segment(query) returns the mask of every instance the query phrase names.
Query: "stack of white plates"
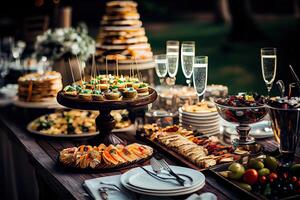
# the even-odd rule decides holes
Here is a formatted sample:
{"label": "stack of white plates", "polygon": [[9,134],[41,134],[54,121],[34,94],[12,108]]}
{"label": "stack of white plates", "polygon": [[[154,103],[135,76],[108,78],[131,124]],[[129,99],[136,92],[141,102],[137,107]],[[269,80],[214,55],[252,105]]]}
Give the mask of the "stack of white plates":
{"label": "stack of white plates", "polygon": [[[202,173],[192,169],[188,168],[181,167],[175,166],[170,166],[173,171],[177,174],[182,174],[187,175],[190,179],[184,176],[179,176],[185,180],[185,186],[179,185],[177,181],[170,180],[166,181],[159,180],[153,177],[148,174],[142,169],[138,167],[130,170],[125,173],[121,176],[121,182],[124,187],[134,192],[147,195],[156,196],[176,196],[193,193],[201,189],[205,184],[205,177]],[[166,177],[170,178],[171,176],[164,172],[159,174],[159,176]],[[144,168],[154,173],[150,165]]]}
{"label": "stack of white plates", "polygon": [[183,108],[179,108],[179,121],[182,125],[183,127],[195,129],[204,134],[214,135],[215,134],[219,134],[220,130],[220,119],[219,115],[217,111],[213,112],[209,111],[195,112],[188,112],[181,109]]}

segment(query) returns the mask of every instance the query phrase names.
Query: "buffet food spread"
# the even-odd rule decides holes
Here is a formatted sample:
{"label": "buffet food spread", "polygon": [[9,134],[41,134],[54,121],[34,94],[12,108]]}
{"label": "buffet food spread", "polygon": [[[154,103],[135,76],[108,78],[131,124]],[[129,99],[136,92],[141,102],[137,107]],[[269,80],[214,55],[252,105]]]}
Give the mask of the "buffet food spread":
{"label": "buffet food spread", "polygon": [[[291,90],[286,97],[284,84],[279,81],[281,97],[265,97],[256,93],[250,94],[243,93],[228,96],[228,87],[221,85],[211,85],[207,87],[208,56],[195,56],[195,41],[180,42],[176,41],[167,41],[166,53],[155,57],[153,61],[153,54],[139,15],[136,1],[107,1],[101,23],[101,28],[98,35],[95,55],[85,55],[92,60],[84,60],[72,52],[72,57],[79,64],[72,67],[69,59],[69,66],[73,82],[67,85],[62,84],[62,75],[54,70],[24,74],[18,78],[18,101],[24,104],[19,104],[18,114],[36,113],[30,109],[39,107],[43,114],[28,124],[27,131],[43,137],[32,139],[41,146],[42,151],[50,149],[49,156],[62,170],[53,177],[72,170],[79,171],[82,185],[82,175],[90,170],[95,178],[100,173],[109,173],[122,174],[117,179],[120,183],[105,183],[105,187],[98,188],[102,183],[97,181],[97,195],[104,199],[108,199],[109,191],[113,190],[121,193],[120,185],[129,191],[152,196],[179,196],[198,191],[205,186],[205,175],[214,183],[228,185],[240,192],[245,199],[300,199],[300,166],[295,159],[300,136],[300,98],[291,96]],[[142,64],[154,61],[156,72],[162,85],[165,78],[167,86],[157,87],[158,93],[149,81],[145,82],[139,70]],[[259,141],[249,133],[254,124],[263,120],[268,123],[262,125],[261,129],[272,131],[277,145],[275,150],[267,149],[271,139]],[[273,75],[272,81],[265,80],[269,92],[275,78],[276,71],[276,55],[262,55],[262,63],[266,59],[275,59],[267,62],[275,65],[267,68],[267,76]],[[175,86],[178,67],[180,47],[183,74],[189,87]],[[48,30],[41,39],[47,44],[53,33],[61,36],[69,43],[69,36],[66,29],[58,29],[52,33]],[[222,131],[225,123],[236,130],[238,138],[234,138],[227,142]],[[49,102],[54,102],[65,107],[61,110],[43,112]],[[70,46],[79,46],[75,40],[82,40],[86,36],[74,35]],[[119,65],[128,63],[128,73],[119,74]],[[97,69],[96,59],[99,63],[105,63],[106,74]],[[298,88],[300,93],[300,81],[292,69]],[[170,166],[166,160],[173,162],[184,167]],[[39,48],[47,52],[52,44],[44,48],[42,44]],[[147,114],[155,123],[145,121]],[[8,87],[0,90],[0,95],[10,89]],[[109,69],[108,60],[112,62],[113,68]],[[194,88],[190,87],[192,75]],[[134,132],[125,129],[129,127],[133,127]],[[133,168],[123,174],[125,168]],[[92,47],[95,42],[88,39]],[[74,78],[75,70],[79,78]],[[136,131],[135,137],[129,135]],[[68,49],[63,55],[69,55]],[[88,69],[84,70],[85,61]],[[87,53],[86,46],[82,51]],[[90,75],[85,74],[90,69]],[[198,198],[202,199],[216,199],[214,198]],[[72,33],[79,31],[72,29]],[[58,169],[54,168],[50,173]],[[158,125],[164,123],[169,125]],[[62,46],[60,50],[65,50]]]}

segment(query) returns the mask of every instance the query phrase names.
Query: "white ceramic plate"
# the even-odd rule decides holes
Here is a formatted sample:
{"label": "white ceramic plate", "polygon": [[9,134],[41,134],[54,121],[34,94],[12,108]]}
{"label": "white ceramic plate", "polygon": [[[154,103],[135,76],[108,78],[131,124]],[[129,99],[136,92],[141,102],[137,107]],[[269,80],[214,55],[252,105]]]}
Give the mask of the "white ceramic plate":
{"label": "white ceramic plate", "polygon": [[220,125],[219,121],[218,121],[211,123],[207,123],[203,124],[195,123],[192,122],[179,119],[179,122],[185,124],[185,125],[189,125],[203,129],[212,129],[214,127],[219,127]]}
{"label": "white ceramic plate", "polygon": [[208,125],[219,123],[220,119],[219,121],[219,118],[218,118],[211,120],[200,120],[188,119],[183,117],[179,117],[180,120],[187,123],[195,124],[200,125],[205,125],[203,126]]}
{"label": "white ceramic plate", "polygon": [[[179,195],[188,194],[197,191],[202,188],[205,184],[205,177],[202,173],[192,169],[182,167],[174,166],[170,166],[176,173],[187,174],[193,179],[191,186],[185,187],[172,183],[160,181],[152,177],[145,172],[140,168],[134,168],[125,173],[121,177],[121,181],[122,185],[128,189],[138,193],[156,196],[175,196]],[[145,168],[150,171],[152,171],[151,166],[146,166]]]}
{"label": "white ceramic plate", "polygon": [[200,116],[196,116],[184,115],[186,114],[179,113],[179,116],[183,118],[194,120],[200,120],[207,121],[212,120],[219,119],[221,118],[217,115],[211,116],[203,116],[205,117]]}
{"label": "white ceramic plate", "polygon": [[182,108],[179,108],[179,113],[186,115],[193,116],[197,116],[195,117],[199,116],[203,116],[201,117],[208,116],[213,116],[218,115],[218,112],[187,112],[182,110]]}
{"label": "white ceramic plate", "polygon": [[51,101],[43,102],[28,102],[20,101],[19,99],[15,99],[17,100],[13,102],[14,105],[18,107],[27,108],[45,109],[53,109],[66,108],[58,103],[55,98]]}

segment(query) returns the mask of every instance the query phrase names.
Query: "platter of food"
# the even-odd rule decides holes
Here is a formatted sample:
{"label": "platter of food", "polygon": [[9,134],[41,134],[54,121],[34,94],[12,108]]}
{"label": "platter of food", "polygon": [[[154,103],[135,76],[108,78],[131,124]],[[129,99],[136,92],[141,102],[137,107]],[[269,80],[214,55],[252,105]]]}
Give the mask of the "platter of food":
{"label": "platter of food", "polygon": [[[73,138],[86,137],[94,136],[99,134],[99,131],[96,130],[95,118],[99,115],[99,111],[91,111],[73,110],[58,111],[54,113],[44,115],[34,120],[27,125],[27,130],[31,133],[44,136],[53,137]],[[116,110],[111,113],[117,123],[113,132],[123,132],[130,131],[133,126],[131,122],[128,118],[128,111],[124,110]]]}
{"label": "platter of food", "polygon": [[59,166],[69,169],[87,170],[92,171],[108,169],[118,169],[136,164],[137,163],[145,161],[151,157],[153,153],[153,149],[149,146],[135,143],[125,146],[120,144],[116,145],[109,145],[101,144],[98,146],[82,145],[78,147],[73,147],[64,149],[60,152],[58,160]]}
{"label": "platter of food", "polygon": [[231,162],[240,158],[240,156],[234,153],[232,146],[222,144],[217,137],[211,137],[199,138],[193,135],[193,131],[189,131],[177,125],[170,126],[163,128],[159,127],[155,124],[149,124],[144,126],[144,130],[140,137],[150,144],[154,146],[162,152],[167,154],[187,166],[197,170],[201,170],[209,168],[216,165],[224,163]]}
{"label": "platter of food", "polygon": [[231,186],[230,188],[236,189],[244,192],[249,198],[256,199],[300,199],[300,164],[292,164],[289,166],[282,166],[276,158],[271,156],[261,155],[261,156],[249,159],[242,163],[238,163],[236,162],[215,167],[211,169],[214,174],[222,181],[226,184]]}
{"label": "platter of food", "polygon": [[65,108],[65,107],[61,105],[57,102],[56,98],[50,98],[46,101],[42,102],[29,102],[23,101],[18,98],[17,97],[15,101],[13,101],[13,105],[17,106],[18,107],[25,108],[42,109],[58,109]]}
{"label": "platter of food", "polygon": [[48,109],[59,108],[63,108],[63,106],[59,105],[56,99],[57,94],[62,88],[62,75],[58,72],[52,71],[48,71],[43,73],[32,73],[26,74],[18,78],[18,88],[17,99],[13,102],[15,106],[26,108],[44,108]]}

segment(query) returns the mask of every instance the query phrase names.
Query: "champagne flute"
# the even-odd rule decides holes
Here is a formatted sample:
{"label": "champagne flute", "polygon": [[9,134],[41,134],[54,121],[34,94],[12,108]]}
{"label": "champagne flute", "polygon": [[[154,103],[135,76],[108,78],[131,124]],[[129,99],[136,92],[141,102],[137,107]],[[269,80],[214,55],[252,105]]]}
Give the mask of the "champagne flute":
{"label": "champagne flute", "polygon": [[168,74],[171,79],[170,85],[174,85],[176,80],[176,76],[178,71],[178,67],[179,53],[179,41],[167,41],[167,50],[166,48],[167,56],[167,64]]}
{"label": "champagne flute", "polygon": [[200,102],[201,101],[204,99],[204,96],[207,84],[208,63],[208,57],[206,56],[196,56],[195,59],[193,67],[193,81],[194,87],[198,96]]}
{"label": "champagne flute", "polygon": [[168,72],[167,67],[167,58],[165,54],[159,54],[161,55],[156,55],[154,56],[155,64],[155,69],[156,73],[160,80],[161,85],[162,84]]}
{"label": "champagne flute", "polygon": [[193,41],[183,41],[181,47],[181,64],[183,73],[186,79],[186,82],[190,88],[191,85],[191,78],[193,71],[194,60],[195,54],[195,42]]}
{"label": "champagne flute", "polygon": [[261,48],[261,62],[262,72],[263,78],[266,84],[268,92],[268,97],[270,94],[270,92],[272,88],[273,83],[275,79],[276,74],[277,62],[277,57],[276,53],[277,49],[272,47],[268,47],[266,48]]}

